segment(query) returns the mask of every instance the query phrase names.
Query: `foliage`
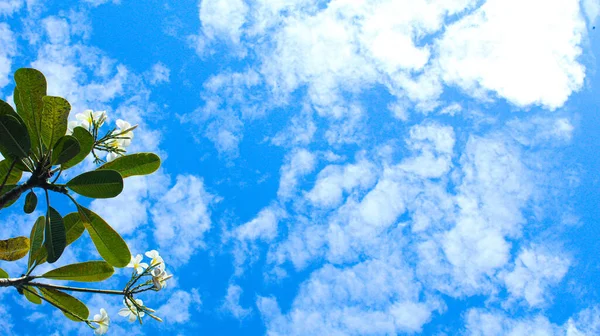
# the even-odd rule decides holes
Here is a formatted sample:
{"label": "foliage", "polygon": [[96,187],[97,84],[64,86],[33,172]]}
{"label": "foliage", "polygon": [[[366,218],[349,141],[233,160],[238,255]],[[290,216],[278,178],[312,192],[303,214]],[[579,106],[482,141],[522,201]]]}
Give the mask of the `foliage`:
{"label": "foliage", "polygon": [[[45,216],[39,216],[33,225],[29,237],[16,237],[0,240],[0,260],[12,262],[29,255],[26,269],[22,277],[12,278],[0,268],[0,287],[14,287],[31,303],[40,304],[44,301],[58,309],[68,318],[77,322],[85,322],[99,334],[106,333],[110,319],[104,309],[90,321],[89,310],[83,302],[66,292],[87,292],[123,296],[125,307],[120,314],[141,323],[145,314],[160,321],[135,295],[150,290],[161,290],[171,276],[166,273],[163,260],[155,250],[145,254],[152,259],[151,266],[141,262],[142,256],[133,257],[123,238],[100,216],[78,203],[73,193],[89,198],[100,199],[117,197],[122,191],[125,177],[151,174],[160,167],[160,158],[154,153],[126,154],[126,147],[132,142],[134,126],[122,120],[116,120],[117,127],[100,136],[101,128],[107,121],[106,112],[87,110],[76,115],[77,121],[68,122],[71,106],[66,99],[47,95],[47,84],[44,75],[39,70],[23,68],[15,72],[14,102],[16,109],[0,99],[0,153],[4,158],[0,163],[0,210],[10,206],[26,193],[23,211],[27,214],[33,213],[38,206],[37,190],[45,196]],[[68,246],[81,237],[86,229],[99,254],[104,260],[83,261],[53,269],[41,275],[34,275],[35,268],[45,263],[52,264],[59,260]],[[127,267],[134,267],[131,278],[122,291],[63,286],[34,281],[38,279],[49,279],[62,281],[101,282],[111,277],[115,268]],[[57,182],[62,172],[78,166],[90,155],[99,168],[82,173],[62,184]],[[64,216],[51,205],[50,192],[69,199],[74,204],[74,211]],[[106,152],[106,160],[99,157],[102,152]]]}

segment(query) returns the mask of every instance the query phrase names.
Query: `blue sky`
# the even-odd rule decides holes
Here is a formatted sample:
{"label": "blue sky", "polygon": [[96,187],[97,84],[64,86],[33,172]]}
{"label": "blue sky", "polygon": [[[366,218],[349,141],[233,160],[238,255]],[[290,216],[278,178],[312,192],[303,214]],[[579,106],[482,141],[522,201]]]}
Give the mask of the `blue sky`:
{"label": "blue sky", "polygon": [[[174,276],[167,289],[140,297],[164,319],[163,324],[148,320],[142,327],[116,315],[122,304],[117,297],[81,295],[94,315],[104,306],[111,317],[110,334],[239,335],[381,335],[385,334],[472,335],[600,335],[600,220],[599,142],[600,75],[597,70],[599,0],[440,0],[321,1],[289,0],[70,1],[0,0],[0,97],[12,103],[13,72],[20,67],[36,67],[48,77],[49,93],[69,99],[76,114],[86,109],[107,110],[110,125],[120,118],[138,125],[130,152],[154,151],[163,157],[163,167],[153,176],[126,179],[125,191],[115,199],[92,201],[80,198],[125,236],[134,254],[157,248]],[[0,332],[18,335],[73,335],[93,333],[87,327],[70,322],[47,305],[33,307],[11,290],[0,291]],[[28,234],[35,217],[22,215],[19,205],[2,213],[2,238]],[[61,264],[97,258],[86,235],[65,252]],[[124,269],[102,286],[123,287],[131,270]],[[0,266],[14,276],[22,273],[23,261]],[[74,210],[69,203],[56,196],[55,205],[63,215]]]}

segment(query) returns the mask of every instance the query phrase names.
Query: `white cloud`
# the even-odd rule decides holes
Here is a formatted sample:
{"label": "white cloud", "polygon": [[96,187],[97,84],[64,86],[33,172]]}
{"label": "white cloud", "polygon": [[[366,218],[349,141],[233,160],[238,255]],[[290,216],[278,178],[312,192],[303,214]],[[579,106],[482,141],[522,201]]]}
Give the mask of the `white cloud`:
{"label": "white cloud", "polygon": [[187,263],[196,251],[204,246],[204,234],[211,229],[210,206],[217,199],[205,190],[203,179],[193,176],[181,175],[176,178],[176,184],[161,197],[156,202],[150,211],[154,225],[154,238],[169,264],[180,265]]}
{"label": "white cloud", "polygon": [[11,71],[12,69],[12,57],[14,57],[17,51],[16,40],[12,31],[7,23],[0,23],[0,89],[4,88],[7,85],[12,81]]}
{"label": "white cloud", "polygon": [[584,68],[578,61],[581,50],[580,45],[585,27],[579,8],[579,2],[574,0],[531,0],[527,1],[511,0],[489,0],[474,12],[449,25],[437,47],[440,55],[438,61],[443,79],[450,84],[456,84],[468,93],[480,96],[492,91],[520,107],[535,104],[554,109],[562,106],[573,91],[579,90],[583,84]]}
{"label": "white cloud", "polygon": [[430,319],[433,311],[440,309],[438,302],[426,300],[420,301],[420,287],[412,277],[412,272],[403,264],[401,255],[391,255],[382,260],[369,260],[341,270],[328,264],[312,273],[309,279],[303,283],[288,315],[281,315],[277,303],[274,299],[259,297],[257,304],[271,334],[300,335],[317,334],[338,335],[390,334],[419,332],[424,324]]}
{"label": "white cloud", "polygon": [[[242,32],[241,29],[248,11],[248,7],[244,0],[228,0],[224,1],[218,0],[201,0],[199,7],[199,17],[202,24],[202,32],[204,35],[197,36],[201,40],[207,39],[209,41],[216,38],[225,40],[235,45],[239,43]],[[204,49],[200,46],[199,50]]]}
{"label": "white cloud", "polygon": [[20,10],[23,4],[23,0],[1,0],[0,3],[0,15],[9,16],[9,18],[13,14]]}
{"label": "white cloud", "polygon": [[223,303],[221,309],[228,312],[238,319],[242,319],[248,316],[253,310],[249,308],[244,308],[239,304],[240,297],[243,292],[242,288],[239,286],[234,284],[230,284],[227,290],[227,294]]}
{"label": "white cloud", "polygon": [[286,159],[286,163],[281,168],[281,175],[278,192],[277,193],[278,197],[285,199],[293,196],[300,178],[309,173],[313,170],[317,162],[314,154],[305,149],[295,149]]}
{"label": "white cloud", "polygon": [[356,188],[365,189],[373,185],[376,175],[376,167],[366,159],[362,158],[353,164],[343,166],[337,165],[329,165],[319,172],[315,186],[306,194],[306,198],[313,204],[317,206],[326,208],[338,206],[342,202],[344,194],[351,192]]}
{"label": "white cloud", "polygon": [[262,239],[266,241],[272,241],[276,236],[279,219],[286,214],[277,206],[275,205],[262,209],[254,219],[235,228],[234,236],[241,241],[247,240],[252,241],[259,239]]}
{"label": "white cloud", "polygon": [[531,307],[542,306],[547,302],[548,288],[559,283],[566,273],[570,264],[568,259],[550,254],[534,246],[532,249],[525,249],[521,251],[515,263],[514,269],[507,273],[504,278],[507,289],[511,296],[517,299],[524,299]]}
{"label": "white cloud", "polygon": [[600,14],[600,1],[596,0],[582,0],[582,6],[587,17],[590,26],[593,26],[596,22],[597,19]]}
{"label": "white cloud", "polygon": [[159,307],[156,314],[163,319],[166,323],[173,324],[180,324],[189,322],[194,312],[199,312],[202,302],[197,289],[191,289],[190,292],[179,290],[173,293],[165,304]]}
{"label": "white cloud", "polygon": [[147,75],[150,84],[154,85],[164,83],[169,83],[170,79],[170,70],[163,62],[158,62],[152,66],[152,68]]}

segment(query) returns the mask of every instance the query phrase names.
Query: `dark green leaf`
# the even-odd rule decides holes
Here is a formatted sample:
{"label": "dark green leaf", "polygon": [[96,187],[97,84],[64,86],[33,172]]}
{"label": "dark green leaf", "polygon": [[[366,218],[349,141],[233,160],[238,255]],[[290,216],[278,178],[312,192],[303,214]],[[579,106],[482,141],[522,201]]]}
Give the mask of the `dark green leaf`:
{"label": "dark green leaf", "polygon": [[[15,164],[12,169],[6,181],[7,184],[14,184],[18,183],[21,178],[22,174],[22,171],[18,169]],[[12,160],[5,159],[5,160],[0,161],[0,183],[3,183],[2,182],[7,175],[9,171],[12,164]]]}
{"label": "dark green leaf", "polygon": [[9,276],[7,272],[2,269],[0,269],[0,278],[9,278]]}
{"label": "dark green leaf", "polygon": [[75,192],[86,197],[97,198],[110,198],[115,197],[120,194],[123,189],[123,180],[121,176],[117,171],[111,170],[101,170],[97,171],[92,171],[84,173],[70,180],[66,185]]}
{"label": "dark green leaf", "polygon": [[72,136],[78,140],[80,146],[80,150],[78,154],[73,158],[66,162],[62,164],[62,169],[67,169],[72,167],[78,164],[85,159],[85,158],[91,151],[93,147],[94,143],[94,139],[88,130],[79,126],[74,128]]}
{"label": "dark green leaf", "polygon": [[74,137],[70,135],[65,135],[59,139],[53,149],[52,157],[51,161],[53,165],[60,165],[74,158],[79,154],[80,150],[80,145],[78,140]]}
{"label": "dark green leaf", "polygon": [[74,321],[79,322],[86,320],[89,316],[89,311],[85,304],[79,300],[72,296],[61,291],[49,288],[40,288],[40,290],[45,299],[46,299],[55,305],[58,306],[66,317]]}
{"label": "dark green leaf", "polygon": [[[63,219],[65,227],[66,235],[66,246],[68,246],[78,239],[81,236],[85,229],[84,225],[79,216],[78,212],[74,212],[66,215]],[[47,260],[47,252],[44,246],[39,250],[39,255],[36,259],[38,260],[38,264],[44,264]]]}
{"label": "dark green leaf", "polygon": [[43,98],[46,94],[47,86],[45,76],[39,71],[34,69],[22,68],[16,71],[14,76],[16,84],[14,92],[14,100],[17,110],[28,130],[33,151],[37,152],[39,137],[39,133],[41,128],[43,105]]}
{"label": "dark green leaf", "polygon": [[33,293],[35,293],[39,295],[39,293],[35,287],[25,286],[24,287],[23,293],[27,300],[35,304],[40,304],[42,303],[42,299],[38,296]]}
{"label": "dark green leaf", "polygon": [[85,207],[78,205],[77,204],[80,217],[89,233],[92,240],[102,258],[107,261],[110,265],[120,268],[124,267],[131,261],[131,255],[128,246],[120,235],[98,215]]}
{"label": "dark green leaf", "polygon": [[45,96],[43,99],[43,103],[41,136],[44,144],[49,148],[53,147],[60,137],[64,136],[67,130],[68,117],[71,107],[66,99],[59,97]]}
{"label": "dark green leaf", "polygon": [[32,191],[30,191],[27,195],[25,200],[24,207],[24,212],[28,214],[32,213],[35,209],[37,205],[37,198],[36,194]]}
{"label": "dark green leaf", "polygon": [[44,245],[48,254],[47,260],[49,263],[53,263],[59,259],[66,246],[66,236],[64,222],[60,214],[53,208],[49,206],[46,220],[45,233],[45,240]]}
{"label": "dark green leaf", "polygon": [[105,164],[98,168],[98,170],[109,169],[114,170],[119,172],[123,178],[138,175],[147,175],[153,173],[160,167],[161,161],[157,155],[153,153],[138,153],[119,157],[112,161]]}
{"label": "dark green leaf", "polygon": [[109,278],[114,272],[113,266],[104,261],[88,261],[64,266],[50,271],[41,276],[45,278],[59,280],[70,280],[82,282],[95,282],[102,281]]}
{"label": "dark green leaf", "polygon": [[24,158],[28,156],[31,148],[30,139],[25,125],[20,123],[15,117],[8,115],[0,116],[0,148],[3,153],[19,158]]}
{"label": "dark green leaf", "polygon": [[30,235],[30,242],[31,246],[30,251],[28,262],[28,270],[32,266],[35,260],[37,260],[38,256],[40,253],[42,246],[44,237],[45,221],[45,216],[40,216],[36,221],[33,226]]}
{"label": "dark green leaf", "polygon": [[[6,185],[1,189],[0,190],[0,195],[2,195],[8,192],[17,187],[19,187],[16,185]],[[15,203],[18,199],[14,199],[4,204],[3,208],[6,208]]]}
{"label": "dark green leaf", "polygon": [[14,261],[18,260],[22,258],[27,254],[29,250],[30,244],[29,238],[20,236],[22,237],[11,238],[6,240],[0,240],[0,260],[10,261]]}

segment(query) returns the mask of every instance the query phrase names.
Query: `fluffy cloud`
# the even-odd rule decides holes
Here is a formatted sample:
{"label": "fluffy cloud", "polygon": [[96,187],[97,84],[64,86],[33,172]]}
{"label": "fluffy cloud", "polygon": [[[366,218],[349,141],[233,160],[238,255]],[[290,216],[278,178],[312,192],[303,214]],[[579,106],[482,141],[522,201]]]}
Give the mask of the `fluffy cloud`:
{"label": "fluffy cloud", "polygon": [[568,270],[569,262],[566,258],[547,254],[546,251],[538,251],[535,247],[532,249],[526,249],[521,252],[518,257],[513,270],[512,270],[504,276],[504,282],[509,293],[515,298],[525,300],[527,304],[533,307],[543,305],[546,301],[545,294],[550,286],[555,285],[561,280]]}
{"label": "fluffy cloud", "polygon": [[474,12],[464,17],[448,27],[438,46],[440,56],[438,61],[445,81],[456,84],[469,93],[482,94],[489,90],[519,106],[538,104],[553,109],[562,106],[572,92],[582,87],[584,76],[584,67],[577,62],[581,51],[580,46],[586,23],[582,20],[578,1],[543,1],[539,0],[521,1],[489,0]]}
{"label": "fluffy cloud", "polygon": [[314,154],[304,149],[299,149],[292,152],[286,159],[287,163],[282,166],[281,171],[281,175],[279,187],[277,194],[280,198],[287,198],[292,196],[297,186],[299,178],[309,173],[313,170],[316,163],[316,158]]}
{"label": "fluffy cloud", "polygon": [[11,30],[9,25],[5,23],[0,23],[0,89],[4,88],[7,85],[12,81],[12,76],[10,76],[12,69],[12,57],[14,57],[16,53],[16,40],[12,31]]}
{"label": "fluffy cloud", "polygon": [[155,227],[154,232],[154,238],[169,264],[180,265],[185,264],[198,249],[204,246],[203,238],[206,232],[211,229],[210,206],[217,199],[205,190],[204,183],[200,178],[193,176],[185,176],[179,175],[176,180],[176,184],[161,197],[156,202],[150,212]]}
{"label": "fluffy cloud", "polygon": [[252,310],[244,308],[239,304],[240,297],[243,292],[242,288],[239,286],[234,284],[230,284],[227,290],[227,294],[223,303],[221,307],[224,311],[228,312],[238,319],[242,319],[251,314]]}
{"label": "fluffy cloud", "polygon": [[180,324],[189,322],[192,317],[193,312],[198,312],[202,303],[201,299],[197,290],[193,288],[190,292],[179,290],[173,293],[165,304],[161,306],[157,309],[159,316],[165,320],[168,324]]}

